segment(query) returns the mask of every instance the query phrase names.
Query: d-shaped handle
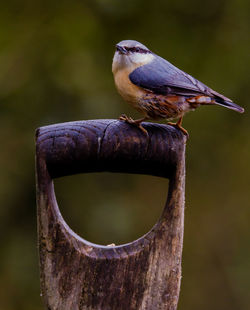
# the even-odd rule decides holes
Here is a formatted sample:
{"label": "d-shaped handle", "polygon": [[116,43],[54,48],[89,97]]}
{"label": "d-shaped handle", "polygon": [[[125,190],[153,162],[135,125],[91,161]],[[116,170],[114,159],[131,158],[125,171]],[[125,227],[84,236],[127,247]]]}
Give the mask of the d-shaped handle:
{"label": "d-shaped handle", "polygon": [[[41,290],[47,309],[53,310],[100,309],[104,310],[163,309],[176,309],[179,295],[181,272],[181,261],[183,237],[184,219],[185,154],[185,147],[186,137],[179,131],[171,126],[148,123],[142,123],[148,132],[148,136],[138,128],[120,121],[112,120],[92,120],[66,123],[43,127],[37,130],[36,151],[38,238],[39,245]],[[56,201],[53,184],[53,178],[79,173],[94,172],[103,171],[145,174],[169,178],[168,198],[161,217],[152,229],[144,236],[130,243],[112,247],[96,245],[81,238],[73,232],[63,220]]]}

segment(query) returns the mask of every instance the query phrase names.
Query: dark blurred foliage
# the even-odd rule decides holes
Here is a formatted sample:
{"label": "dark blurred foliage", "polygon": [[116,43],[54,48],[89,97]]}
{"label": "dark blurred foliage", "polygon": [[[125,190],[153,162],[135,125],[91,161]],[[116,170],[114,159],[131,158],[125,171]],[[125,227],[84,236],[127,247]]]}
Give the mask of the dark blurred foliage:
{"label": "dark blurred foliage", "polygon": [[[190,133],[187,149],[187,178],[185,231],[182,286],[179,309],[198,310],[248,309],[250,302],[250,228],[250,189],[249,185],[250,167],[250,141],[249,137],[250,123],[248,104],[250,73],[250,4],[249,0],[163,1],[133,0],[45,1],[1,1],[0,8],[0,135],[1,142],[0,163],[1,240],[0,261],[0,310],[28,310],[43,309],[39,294],[39,277],[36,241],[35,183],[34,170],[34,128],[44,125],[74,120],[102,118],[116,118],[123,112],[136,117],[136,112],[121,100],[114,87],[111,66],[115,43],[125,39],[136,39],[216,90],[223,93],[245,108],[247,113],[241,115],[221,107],[203,107],[185,117],[184,126]],[[74,230],[88,240],[104,244],[130,241],[148,231],[158,218],[164,205],[168,181],[147,176],[100,174],[66,177],[56,182],[57,197],[65,219]]]}

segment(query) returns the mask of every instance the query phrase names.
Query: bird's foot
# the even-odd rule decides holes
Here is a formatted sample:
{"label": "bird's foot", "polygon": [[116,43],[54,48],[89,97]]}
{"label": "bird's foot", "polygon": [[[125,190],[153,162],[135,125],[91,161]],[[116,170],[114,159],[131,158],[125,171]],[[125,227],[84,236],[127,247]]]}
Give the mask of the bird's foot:
{"label": "bird's foot", "polygon": [[123,114],[119,117],[119,121],[120,120],[124,121],[128,123],[136,126],[142,130],[142,132],[148,136],[148,133],[146,129],[142,126],[141,122],[145,120],[146,118],[139,119],[135,120],[130,117],[126,116],[128,115]]}
{"label": "bird's foot", "polygon": [[121,120],[131,124],[134,124],[135,120],[134,120],[130,117],[126,116],[128,115],[122,114],[119,118],[119,120]]}
{"label": "bird's foot", "polygon": [[187,136],[188,139],[189,137],[188,131],[181,126],[178,122],[176,123],[168,122],[168,125],[173,126],[177,128],[181,131],[182,131],[182,133],[186,136]]}

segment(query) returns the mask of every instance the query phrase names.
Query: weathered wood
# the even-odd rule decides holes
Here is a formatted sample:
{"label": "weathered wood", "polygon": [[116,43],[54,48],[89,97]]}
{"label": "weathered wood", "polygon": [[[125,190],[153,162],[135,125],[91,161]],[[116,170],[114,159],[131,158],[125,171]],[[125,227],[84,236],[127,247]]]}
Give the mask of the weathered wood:
{"label": "weathered wood", "polygon": [[[156,309],[173,310],[177,308],[180,287],[184,218],[185,148],[186,137],[179,131],[171,126],[148,123],[142,123],[148,132],[148,137],[138,128],[120,121],[112,120],[92,120],[66,123],[44,127],[37,130],[36,150],[37,172],[38,239],[39,245],[41,292],[47,308],[51,310],[110,309],[120,310],[147,309]],[[146,174],[169,178],[168,198],[161,217],[152,230],[142,237],[128,244],[111,247],[93,244],[81,238],[70,229],[61,216],[56,200],[53,184],[53,178],[79,173],[92,172],[103,171]]]}

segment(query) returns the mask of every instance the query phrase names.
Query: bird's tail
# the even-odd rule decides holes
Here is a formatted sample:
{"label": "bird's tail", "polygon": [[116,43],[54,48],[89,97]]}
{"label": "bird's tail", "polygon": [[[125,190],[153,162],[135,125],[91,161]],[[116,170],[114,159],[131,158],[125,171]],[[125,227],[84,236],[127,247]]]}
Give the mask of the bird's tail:
{"label": "bird's tail", "polygon": [[225,100],[221,98],[216,97],[215,104],[223,106],[229,109],[231,109],[240,113],[243,113],[245,109],[240,106],[231,101]]}

